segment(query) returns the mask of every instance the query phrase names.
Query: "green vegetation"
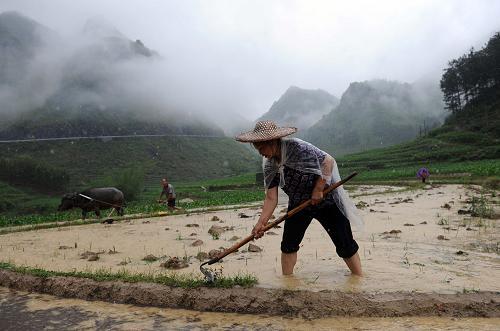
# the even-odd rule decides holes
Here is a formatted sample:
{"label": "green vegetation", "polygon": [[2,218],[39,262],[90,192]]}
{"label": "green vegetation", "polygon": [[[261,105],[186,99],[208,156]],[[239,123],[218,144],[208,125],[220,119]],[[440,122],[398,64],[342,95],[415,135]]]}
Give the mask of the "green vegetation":
{"label": "green vegetation", "polygon": [[234,139],[226,137],[141,137],[108,139],[92,139],[6,143],[0,144],[0,158],[29,157],[54,168],[63,169],[69,174],[69,182],[67,186],[68,190],[78,190],[87,188],[90,184],[108,177],[116,176],[117,172],[136,167],[140,164],[145,174],[144,182],[146,186],[152,184],[157,185],[161,178],[167,176],[171,182],[185,182],[204,179],[228,177],[254,171],[259,168],[259,159],[256,153],[248,145],[236,142]]}
{"label": "green vegetation", "polygon": [[449,66],[445,71],[441,80],[441,88],[444,94],[444,100],[448,109],[453,113],[461,112],[468,108],[478,105],[483,105],[489,101],[497,99],[500,88],[500,72],[498,69],[498,62],[500,58],[500,32],[497,32],[488,42],[483,49],[476,51],[472,48],[469,53],[462,56],[449,62]]}
{"label": "green vegetation", "polygon": [[35,188],[43,192],[60,191],[64,189],[69,182],[69,174],[65,171],[61,169],[53,167],[43,162],[37,161],[28,155],[23,155],[12,158],[0,158],[0,180],[3,180],[13,184],[17,184],[30,187]]}
{"label": "green vegetation", "polygon": [[[118,139],[95,139],[56,141],[46,141],[0,144],[0,160],[37,160],[32,166],[37,172],[16,165],[9,165],[0,180],[0,214],[4,216],[14,216],[37,213],[45,214],[56,210],[63,192],[60,186],[66,186],[66,192],[78,191],[94,186],[116,186],[124,191],[127,203],[134,199],[141,201],[151,199],[145,209],[160,210],[161,206],[152,206],[159,193],[159,179],[167,176],[172,183],[194,183],[203,179],[218,178],[226,185],[240,184],[240,176],[233,179],[225,179],[259,169],[259,159],[252,149],[227,137],[137,137]],[[212,205],[222,199],[230,203],[239,203],[245,199],[241,197],[231,198],[212,196],[212,202],[196,202],[191,206],[198,207]],[[179,200],[183,198],[182,190],[176,186]],[[57,175],[65,180],[64,185],[58,185]],[[184,196],[197,195],[192,189],[186,189],[194,192]],[[244,178],[243,185],[249,184],[249,180]],[[140,202],[131,205],[133,210],[135,205],[144,205]],[[23,169],[19,174],[15,173],[16,169]]]}
{"label": "green vegetation", "polygon": [[51,211],[55,211],[61,199],[52,197],[25,187],[19,188],[10,185],[1,181],[0,182],[0,214],[11,214],[15,215],[22,214],[47,213]]}
{"label": "green vegetation", "polygon": [[[184,209],[216,207],[226,205],[240,205],[257,201],[263,201],[264,193],[262,186],[255,183],[255,173],[247,174],[228,178],[182,183],[173,183],[177,194],[177,206]],[[18,202],[15,212],[5,212],[0,215],[0,227],[23,225],[38,225],[49,222],[73,221],[81,218],[80,208],[64,212],[55,212],[60,201],[60,197],[50,198],[34,195],[40,206],[40,210],[26,209],[30,200]],[[166,211],[165,205],[156,202],[161,189],[159,184],[153,187],[147,187],[137,199],[128,203],[125,211],[126,215],[135,214],[153,214]],[[6,185],[2,186],[0,181],[0,193],[12,191],[12,200],[23,197],[27,199],[31,196]],[[93,221],[87,222],[71,222],[72,225],[86,224]],[[19,211],[26,210],[24,215]],[[191,199],[184,202],[183,199]],[[51,208],[46,207],[42,210],[43,205]],[[104,211],[103,216],[108,212]],[[91,213],[90,217],[95,217]]]}
{"label": "green vegetation", "polygon": [[150,274],[132,273],[124,269],[115,273],[105,269],[97,270],[93,272],[87,271],[72,271],[68,272],[52,271],[37,268],[20,266],[16,266],[10,263],[4,262],[0,262],[0,269],[7,270],[15,272],[44,278],[53,277],[71,277],[91,279],[97,281],[120,281],[132,283],[144,282],[160,284],[175,287],[189,288],[208,287],[228,288],[236,286],[251,287],[258,283],[257,279],[254,275],[245,274],[229,277],[218,275],[213,283],[208,283],[198,275],[192,275],[178,274],[171,272],[166,273]]}
{"label": "green vegetation", "polygon": [[392,81],[376,80],[361,82],[353,82],[344,93],[338,106],[307,130],[298,132],[299,136],[337,157],[352,153],[375,148],[385,147],[408,141],[416,137],[421,133],[438,126],[442,123],[445,113],[443,108],[442,97],[437,84],[418,83],[408,84]]}
{"label": "green vegetation", "polygon": [[105,178],[93,182],[90,186],[95,187],[115,187],[122,191],[124,195],[127,199],[127,201],[132,201],[138,199],[144,187],[144,179],[145,175],[144,170],[140,164],[136,166],[118,170],[116,173]]}
{"label": "green vegetation", "polygon": [[500,32],[497,32],[482,49],[477,51],[471,49],[469,53],[449,62],[449,66],[445,71],[441,80],[441,88],[447,108],[452,114],[446,119],[446,124],[453,127],[457,130],[463,130],[483,133],[494,137],[497,141],[500,137],[500,71],[498,65],[500,58]]}
{"label": "green vegetation", "polygon": [[[431,182],[450,183],[470,183],[485,184],[493,188],[498,187],[500,172],[500,145],[491,135],[468,131],[454,131],[449,127],[442,127],[431,132],[426,136],[405,144],[350,155],[337,159],[340,171],[343,176],[355,171],[360,174],[354,178],[354,183],[386,183],[399,184],[418,183],[415,176],[418,169],[424,166],[431,171]],[[171,181],[176,189],[178,207],[188,210],[194,208],[203,208],[226,205],[241,205],[249,202],[262,201],[264,197],[262,185],[255,183],[255,173],[249,172],[243,175],[192,181]],[[34,225],[48,222],[76,220],[80,218],[80,210],[59,213],[55,212],[61,196],[46,196],[32,189],[18,189],[0,181],[0,227],[19,225]],[[146,175],[146,184],[134,201],[127,201],[126,214],[153,214],[166,211],[166,207],[156,202],[161,190],[159,179],[148,183]],[[118,186],[120,181],[141,184],[136,179],[142,176],[141,168],[137,166],[128,168],[119,168],[114,171],[115,175],[101,178],[102,182],[114,180],[111,184]],[[187,158],[183,163],[192,164]],[[255,169],[259,167],[254,164]]]}
{"label": "green vegetation", "polygon": [[477,197],[472,197],[471,201],[470,202],[470,207],[469,209],[471,216],[483,218],[492,218],[494,213],[493,207],[488,203],[488,201],[482,191],[481,196]]}
{"label": "green vegetation", "polygon": [[497,140],[485,134],[469,132],[450,132],[448,128],[444,127],[433,131],[427,136],[419,138],[411,142],[382,149],[375,149],[361,153],[353,154],[342,157],[337,160],[341,174],[345,175],[355,170],[360,174],[354,179],[359,182],[386,182],[415,180],[417,170],[421,167],[427,167],[431,173],[430,180],[446,183],[477,183],[481,184],[486,177],[490,177],[489,182],[493,184],[500,175],[500,146]]}
{"label": "green vegetation", "polygon": [[[493,188],[498,187],[500,172],[500,144],[489,135],[476,132],[457,132],[448,127],[442,127],[412,142],[382,149],[377,149],[336,159],[343,177],[356,170],[359,174],[353,182],[378,184],[387,183],[413,183],[417,184],[416,173],[419,168],[425,166],[431,171],[431,182],[448,183],[470,183],[485,184]],[[221,178],[191,181],[172,181],[176,190],[178,207],[186,209],[212,207],[226,205],[241,205],[249,202],[262,201],[264,197],[262,185],[255,183],[255,172],[247,174]],[[81,217],[80,210],[59,213],[55,212],[60,200],[60,196],[50,197],[29,189],[20,190],[0,181],[0,193],[2,197],[0,207],[3,211],[0,215],[0,227],[19,225],[34,225],[48,222],[77,220]],[[127,202],[126,214],[153,214],[166,211],[166,207],[156,202],[161,190],[159,180],[146,183],[136,200]],[[103,181],[124,178],[136,178],[141,176],[140,167],[117,169],[115,177],[104,178]],[[127,169],[132,169],[130,174]]]}

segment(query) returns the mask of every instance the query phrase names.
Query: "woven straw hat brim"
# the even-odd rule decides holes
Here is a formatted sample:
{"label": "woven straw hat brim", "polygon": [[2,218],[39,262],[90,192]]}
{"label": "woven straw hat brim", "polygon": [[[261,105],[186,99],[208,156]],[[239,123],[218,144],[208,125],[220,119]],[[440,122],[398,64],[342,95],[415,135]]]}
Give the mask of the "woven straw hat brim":
{"label": "woven straw hat brim", "polygon": [[292,134],[297,132],[297,128],[293,127],[279,127],[272,131],[267,131],[269,132],[264,131],[260,132],[251,131],[243,133],[234,138],[241,142],[259,142],[271,140],[281,138]]}

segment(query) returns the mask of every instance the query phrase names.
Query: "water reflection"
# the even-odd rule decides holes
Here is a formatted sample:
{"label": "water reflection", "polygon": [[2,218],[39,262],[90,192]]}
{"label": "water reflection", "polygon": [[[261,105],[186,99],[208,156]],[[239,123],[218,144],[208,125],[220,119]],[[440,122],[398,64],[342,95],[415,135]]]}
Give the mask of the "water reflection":
{"label": "water reflection", "polygon": [[293,274],[291,275],[282,275],[279,279],[283,288],[288,289],[293,289],[302,288],[306,285],[302,279]]}
{"label": "water reflection", "polygon": [[340,290],[346,292],[361,292],[364,281],[366,276],[361,277],[359,276],[354,275],[350,275],[345,278],[345,282],[341,286]]}

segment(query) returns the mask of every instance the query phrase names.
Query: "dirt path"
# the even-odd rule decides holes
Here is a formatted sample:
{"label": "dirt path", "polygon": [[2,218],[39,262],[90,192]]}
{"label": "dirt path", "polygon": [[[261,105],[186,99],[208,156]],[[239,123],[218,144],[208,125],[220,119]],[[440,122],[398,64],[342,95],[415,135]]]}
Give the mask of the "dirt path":
{"label": "dirt path", "polygon": [[417,317],[381,318],[338,317],[315,319],[306,319],[283,316],[258,315],[225,313],[212,313],[173,309],[149,307],[141,307],[125,304],[111,304],[103,302],[89,301],[74,299],[66,299],[40,294],[9,290],[0,287],[0,330],[38,330],[42,329],[73,330],[224,330],[302,330],[306,329],[323,330],[400,330],[404,329],[421,330],[437,329],[444,330],[497,330],[500,323],[500,318]]}

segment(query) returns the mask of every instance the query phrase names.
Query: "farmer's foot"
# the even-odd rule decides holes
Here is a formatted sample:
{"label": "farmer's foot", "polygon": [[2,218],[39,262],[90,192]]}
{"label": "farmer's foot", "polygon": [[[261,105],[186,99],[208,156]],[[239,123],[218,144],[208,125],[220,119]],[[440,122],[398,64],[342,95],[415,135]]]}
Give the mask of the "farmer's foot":
{"label": "farmer's foot", "polygon": [[281,257],[282,273],[284,275],[289,275],[293,274],[293,270],[297,260],[297,252],[293,252],[295,253],[282,253]]}
{"label": "farmer's foot", "polygon": [[362,276],[362,270],[361,265],[360,258],[358,253],[355,253],[352,257],[345,259],[344,260],[350,270],[352,274],[358,276]]}

